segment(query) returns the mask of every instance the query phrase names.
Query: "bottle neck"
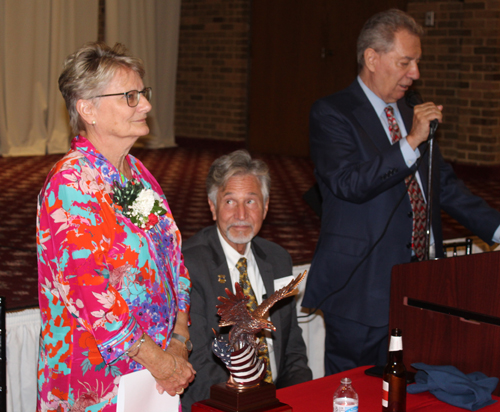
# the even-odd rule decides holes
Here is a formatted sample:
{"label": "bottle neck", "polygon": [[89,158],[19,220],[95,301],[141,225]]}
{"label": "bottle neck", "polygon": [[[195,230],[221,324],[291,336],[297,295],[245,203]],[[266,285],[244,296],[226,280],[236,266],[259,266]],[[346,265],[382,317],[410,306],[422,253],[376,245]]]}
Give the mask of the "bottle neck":
{"label": "bottle neck", "polygon": [[401,350],[397,351],[390,351],[389,354],[389,363],[402,363],[403,361],[403,351]]}
{"label": "bottle neck", "polygon": [[403,352],[402,337],[400,336],[391,336],[390,344],[389,349],[389,361],[392,363],[398,362],[402,362],[403,356]]}

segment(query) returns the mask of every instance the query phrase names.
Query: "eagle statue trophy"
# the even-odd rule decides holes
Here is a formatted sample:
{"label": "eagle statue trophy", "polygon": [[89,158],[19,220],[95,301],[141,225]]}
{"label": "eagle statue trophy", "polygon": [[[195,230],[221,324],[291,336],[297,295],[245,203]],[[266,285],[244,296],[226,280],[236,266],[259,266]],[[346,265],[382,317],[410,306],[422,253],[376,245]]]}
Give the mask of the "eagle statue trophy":
{"label": "eagle statue trophy", "polygon": [[269,319],[268,312],[275,303],[282,299],[293,295],[297,287],[305,279],[306,271],[300,274],[287,285],[273,293],[252,311],[247,306],[249,299],[244,293],[239,283],[235,282],[235,293],[226,288],[227,297],[219,296],[218,300],[222,303],[216,306],[221,319],[219,323],[219,327],[231,326],[227,340],[214,331],[216,335],[212,344],[212,350],[224,363],[230,372],[230,376],[227,385],[240,389],[258,385],[265,376],[267,365],[267,360],[258,357],[258,351],[263,345],[255,335],[264,329],[274,331],[275,327]]}

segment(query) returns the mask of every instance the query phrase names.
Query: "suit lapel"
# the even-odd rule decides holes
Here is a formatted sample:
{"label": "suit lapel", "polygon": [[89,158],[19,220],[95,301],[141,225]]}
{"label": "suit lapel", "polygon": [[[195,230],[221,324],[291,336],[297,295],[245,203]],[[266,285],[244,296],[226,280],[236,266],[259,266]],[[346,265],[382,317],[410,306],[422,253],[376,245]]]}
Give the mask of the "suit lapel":
{"label": "suit lapel", "polygon": [[[390,146],[390,142],[379,118],[373,107],[363,91],[357,80],[355,80],[350,87],[353,94],[357,101],[358,106],[353,110],[353,114],[356,118],[360,126],[364,131],[366,135],[370,137],[380,150],[385,150]],[[413,109],[408,106],[403,98],[397,102],[407,133],[411,130],[413,118]],[[424,192],[428,197],[428,159],[423,158],[418,169]],[[419,149],[421,155],[424,155],[428,142],[420,144]]]}
{"label": "suit lapel", "polygon": [[390,145],[390,142],[379,118],[373,107],[360,86],[357,79],[350,86],[353,94],[357,101],[353,113],[365,135],[369,137],[380,150],[387,150]]}
{"label": "suit lapel", "polygon": [[212,249],[214,266],[213,270],[210,274],[210,280],[217,297],[222,296],[226,297],[225,287],[232,291],[231,279],[226,258],[219,239],[216,226],[213,226],[209,233],[210,247]]}

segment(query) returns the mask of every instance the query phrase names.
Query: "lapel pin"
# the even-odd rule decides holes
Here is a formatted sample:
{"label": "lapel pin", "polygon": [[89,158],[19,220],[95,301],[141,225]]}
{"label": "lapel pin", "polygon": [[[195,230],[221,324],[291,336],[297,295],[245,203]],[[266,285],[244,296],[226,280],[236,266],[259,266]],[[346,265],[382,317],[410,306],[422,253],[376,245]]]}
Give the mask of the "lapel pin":
{"label": "lapel pin", "polygon": [[218,277],[218,282],[222,284],[225,283],[226,283],[226,276],[223,274],[219,274]]}

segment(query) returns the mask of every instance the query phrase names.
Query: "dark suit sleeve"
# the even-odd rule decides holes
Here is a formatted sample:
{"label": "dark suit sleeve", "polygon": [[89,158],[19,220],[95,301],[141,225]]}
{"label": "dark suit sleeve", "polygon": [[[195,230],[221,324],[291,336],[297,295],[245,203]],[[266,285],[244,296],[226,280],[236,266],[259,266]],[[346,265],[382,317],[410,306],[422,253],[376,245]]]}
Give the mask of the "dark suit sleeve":
{"label": "dark suit sleeve", "polygon": [[361,204],[370,200],[394,186],[403,181],[412,171],[406,164],[399,145],[390,145],[378,118],[372,112],[372,116],[376,122],[371,126],[361,125],[353,114],[340,109],[337,105],[327,100],[319,100],[312,107],[310,114],[311,157],[315,165],[316,174],[330,191],[338,198],[353,203]]}

